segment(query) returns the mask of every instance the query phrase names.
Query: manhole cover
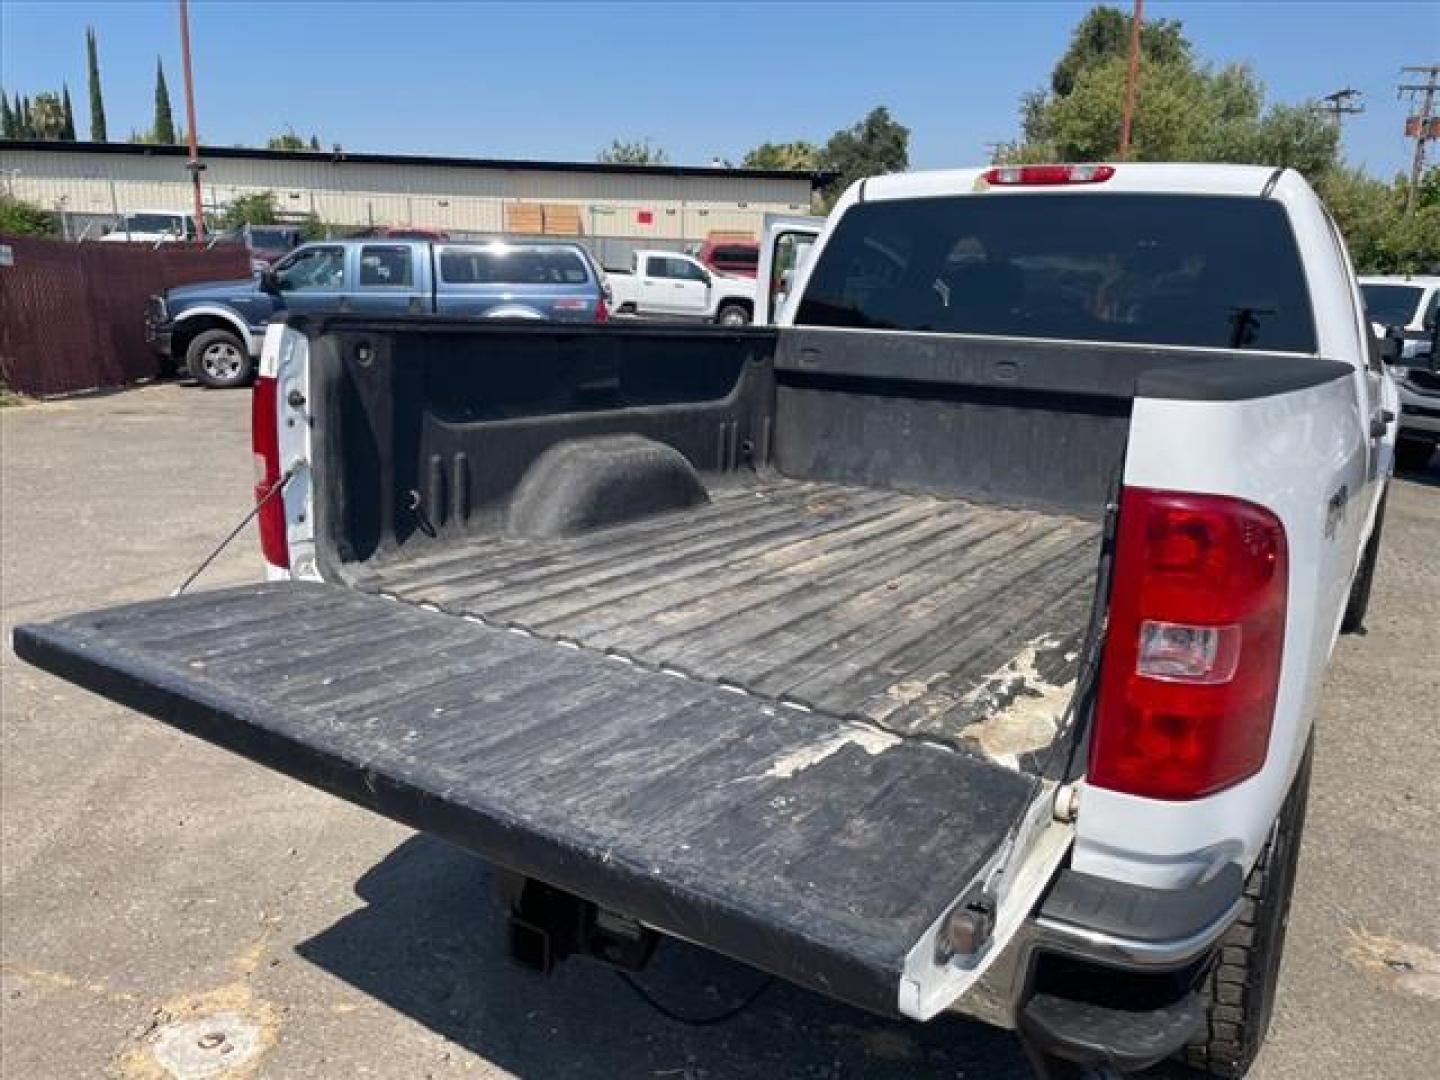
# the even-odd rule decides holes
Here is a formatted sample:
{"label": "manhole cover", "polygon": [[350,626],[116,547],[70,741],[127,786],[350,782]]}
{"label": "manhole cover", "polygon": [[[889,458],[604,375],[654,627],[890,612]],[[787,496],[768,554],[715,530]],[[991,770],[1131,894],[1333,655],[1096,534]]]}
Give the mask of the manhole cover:
{"label": "manhole cover", "polygon": [[155,1033],[152,1052],[157,1064],[177,1080],[200,1080],[221,1076],[253,1059],[263,1047],[261,1028],[236,1012],[222,1012],[168,1024]]}

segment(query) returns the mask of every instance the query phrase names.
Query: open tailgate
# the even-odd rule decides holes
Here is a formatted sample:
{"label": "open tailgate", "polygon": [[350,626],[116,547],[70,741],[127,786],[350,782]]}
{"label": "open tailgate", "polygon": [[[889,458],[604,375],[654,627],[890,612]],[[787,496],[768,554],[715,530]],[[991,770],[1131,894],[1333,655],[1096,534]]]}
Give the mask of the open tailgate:
{"label": "open tailgate", "polygon": [[1032,781],[987,761],[691,679],[490,625],[324,584],[273,583],[150,602],[15,629],[15,650],[20,657],[106,697],[418,829],[437,834],[492,861],[819,991],[881,1013],[899,1014],[907,959],[989,862],[1032,800]]}

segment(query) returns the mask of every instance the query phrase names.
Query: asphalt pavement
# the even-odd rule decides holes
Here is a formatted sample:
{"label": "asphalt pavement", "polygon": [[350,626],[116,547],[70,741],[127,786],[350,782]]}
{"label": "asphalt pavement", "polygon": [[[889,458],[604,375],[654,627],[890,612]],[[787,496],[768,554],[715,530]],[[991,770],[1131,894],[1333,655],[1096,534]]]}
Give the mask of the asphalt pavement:
{"label": "asphalt pavement", "polygon": [[[578,960],[543,978],[506,961],[502,921],[485,866],[469,856],[94,697],[18,662],[8,646],[14,624],[170,592],[249,508],[248,395],[161,385],[0,411],[0,617],[5,633],[0,690],[0,1075],[21,1078],[114,1076],[401,1077],[501,1076],[603,1078],[1027,1077],[1012,1036],[955,1018],[923,1025],[889,1023],[781,983],[730,1022],[698,1028],[664,1018],[607,969]],[[1316,769],[1280,997],[1271,1037],[1252,1076],[1263,1078],[1434,1077],[1440,1056],[1440,685],[1434,641],[1440,628],[1440,456],[1426,473],[1395,482],[1367,635],[1340,639],[1319,708]],[[711,1016],[759,986],[757,973],[683,944],[666,942],[640,982],[674,1013]],[[247,533],[216,561],[196,589],[258,578],[258,545]]]}

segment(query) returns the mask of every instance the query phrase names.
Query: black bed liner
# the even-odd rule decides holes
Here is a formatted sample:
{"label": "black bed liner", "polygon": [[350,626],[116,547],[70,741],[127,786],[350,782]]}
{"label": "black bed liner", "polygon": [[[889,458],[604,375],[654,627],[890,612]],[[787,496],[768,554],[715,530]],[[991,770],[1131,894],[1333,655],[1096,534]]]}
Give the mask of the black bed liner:
{"label": "black bed liner", "polygon": [[[491,535],[420,558],[405,556],[346,570],[358,587],[632,659],[637,662],[910,734],[966,743],[969,725],[985,722],[1020,695],[1035,695],[1038,680],[1062,689],[1073,680],[1094,588],[1100,541],[1100,524],[1060,513],[990,506],[957,499],[772,477],[712,491],[712,503],[627,524],[549,540]],[[1018,656],[1033,655],[1032,678],[991,679]]]}
{"label": "black bed liner", "polygon": [[1030,800],[1032,781],[975,755],[884,735],[870,728],[583,649],[334,586],[284,583],[190,595],[16,628],[15,649],[22,658],[125,705],[414,827],[435,833],[492,860],[809,987],[882,1013],[895,1014],[905,956],[981,871]]}

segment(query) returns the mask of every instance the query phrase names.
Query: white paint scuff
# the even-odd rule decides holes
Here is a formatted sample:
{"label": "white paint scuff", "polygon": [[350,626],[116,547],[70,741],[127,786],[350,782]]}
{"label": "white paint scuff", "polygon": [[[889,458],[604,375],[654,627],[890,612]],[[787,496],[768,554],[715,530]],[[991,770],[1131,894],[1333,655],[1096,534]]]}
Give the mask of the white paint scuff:
{"label": "white paint scuff", "polygon": [[879,730],[859,725],[853,725],[825,738],[798,748],[778,759],[761,777],[788,779],[834,755],[849,745],[857,746],[872,756],[880,754],[901,742],[901,738]]}

